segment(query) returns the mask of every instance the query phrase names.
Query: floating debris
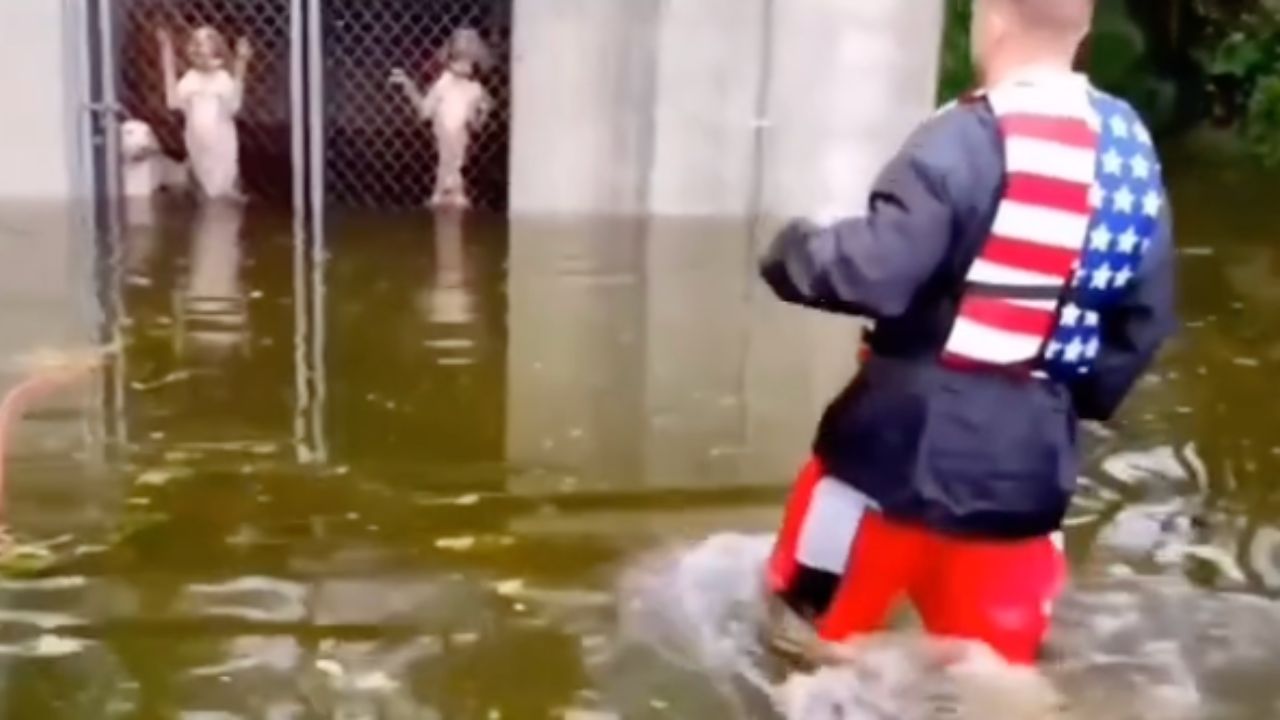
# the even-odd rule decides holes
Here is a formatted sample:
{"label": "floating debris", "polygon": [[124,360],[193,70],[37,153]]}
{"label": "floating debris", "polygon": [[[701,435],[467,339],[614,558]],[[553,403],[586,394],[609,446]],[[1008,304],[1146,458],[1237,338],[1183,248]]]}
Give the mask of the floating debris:
{"label": "floating debris", "polygon": [[44,571],[58,562],[59,556],[54,551],[55,547],[66,542],[62,537],[49,541],[34,543],[24,543],[17,540],[6,531],[0,530],[0,575],[19,576],[34,574]]}
{"label": "floating debris", "polygon": [[399,684],[385,673],[380,671],[375,671],[357,677],[353,683],[353,687],[358,690],[365,691],[378,691],[385,692],[394,690],[398,688]]}
{"label": "floating debris", "polygon": [[564,710],[563,720],[620,720],[621,716],[614,712],[607,711],[575,708]]}
{"label": "floating debris", "polygon": [[85,641],[49,634],[43,634],[31,644],[26,654],[37,657],[64,657],[81,652],[86,646]]}
{"label": "floating debris", "polygon": [[500,595],[506,597],[517,595],[521,593],[525,588],[525,581],[522,579],[510,579],[496,582],[493,587],[495,591]]}
{"label": "floating debris", "polygon": [[189,379],[193,377],[194,373],[189,370],[179,370],[170,373],[158,379],[151,381],[134,381],[130,383],[130,387],[135,390],[141,392],[145,392],[157,389],[171,384],[175,384]]}
{"label": "floating debris", "polygon": [[442,538],[435,541],[435,547],[442,549],[458,551],[466,551],[472,549],[476,543],[476,538],[469,536],[464,537]]}
{"label": "floating debris", "polygon": [[151,468],[144,472],[137,478],[136,483],[141,486],[164,486],[172,480],[187,477],[193,474],[189,468],[169,467]]}

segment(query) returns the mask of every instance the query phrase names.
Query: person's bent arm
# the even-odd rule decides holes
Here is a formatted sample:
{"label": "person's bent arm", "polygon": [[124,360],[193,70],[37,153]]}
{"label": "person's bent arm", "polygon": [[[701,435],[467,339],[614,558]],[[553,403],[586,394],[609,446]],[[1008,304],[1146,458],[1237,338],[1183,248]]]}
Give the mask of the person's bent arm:
{"label": "person's bent arm", "polygon": [[961,146],[978,126],[965,110],[954,110],[922,127],[881,173],[870,192],[867,214],[822,227],[802,220],[790,223],[781,231],[761,261],[760,275],[782,301],[823,310],[876,318],[899,316],[909,305],[917,290],[935,271],[946,255],[952,241],[956,208],[948,186],[951,175],[966,175],[966,154]]}

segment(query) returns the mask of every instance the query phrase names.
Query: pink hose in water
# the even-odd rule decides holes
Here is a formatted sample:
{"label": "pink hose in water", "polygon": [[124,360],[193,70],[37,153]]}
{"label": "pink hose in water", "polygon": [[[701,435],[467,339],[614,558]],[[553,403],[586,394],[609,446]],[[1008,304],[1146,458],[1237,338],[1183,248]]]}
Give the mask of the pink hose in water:
{"label": "pink hose in water", "polygon": [[8,391],[0,402],[0,516],[7,510],[7,490],[5,472],[9,439],[15,425],[33,402],[44,397],[58,388],[80,377],[90,370],[91,366],[59,367],[41,370],[29,376]]}

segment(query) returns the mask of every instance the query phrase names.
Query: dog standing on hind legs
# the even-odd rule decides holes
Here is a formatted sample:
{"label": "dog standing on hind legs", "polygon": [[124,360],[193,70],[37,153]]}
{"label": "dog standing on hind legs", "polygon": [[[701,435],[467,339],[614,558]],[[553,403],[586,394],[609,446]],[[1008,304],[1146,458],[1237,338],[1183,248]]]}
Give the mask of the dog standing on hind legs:
{"label": "dog standing on hind legs", "polygon": [[441,53],[447,66],[425,94],[402,68],[393,69],[389,79],[390,84],[401,88],[422,122],[430,124],[437,152],[437,170],[429,206],[465,208],[471,205],[463,174],[471,144],[472,135],[482,127],[494,107],[492,97],[476,75],[492,63],[491,53],[478,32],[469,28],[458,28]]}
{"label": "dog standing on hind legs", "polygon": [[192,31],[186,44],[186,57],[189,67],[179,78],[177,53],[172,35],[164,28],[156,31],[164,82],[162,87],[167,108],[182,113],[184,120],[184,139],[193,176],[204,198],[216,200],[232,199],[243,202],[239,164],[239,133],[236,120],[243,108],[247,76],[253,50],[248,38],[240,38],[233,51],[222,33],[210,26],[202,26]]}

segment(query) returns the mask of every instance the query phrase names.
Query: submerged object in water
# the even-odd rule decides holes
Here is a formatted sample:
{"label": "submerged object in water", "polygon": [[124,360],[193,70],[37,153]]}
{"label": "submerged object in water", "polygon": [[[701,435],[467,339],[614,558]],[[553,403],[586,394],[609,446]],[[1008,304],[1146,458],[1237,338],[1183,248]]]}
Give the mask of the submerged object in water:
{"label": "submerged object in water", "polygon": [[6,393],[0,403],[0,516],[6,510],[7,500],[4,469],[10,435],[14,426],[31,404],[59,388],[84,376],[99,366],[104,358],[101,349],[82,353],[50,351],[39,351],[21,359],[19,364],[29,375]]}

